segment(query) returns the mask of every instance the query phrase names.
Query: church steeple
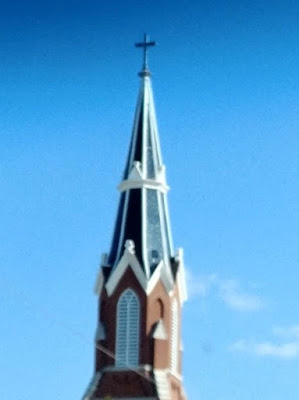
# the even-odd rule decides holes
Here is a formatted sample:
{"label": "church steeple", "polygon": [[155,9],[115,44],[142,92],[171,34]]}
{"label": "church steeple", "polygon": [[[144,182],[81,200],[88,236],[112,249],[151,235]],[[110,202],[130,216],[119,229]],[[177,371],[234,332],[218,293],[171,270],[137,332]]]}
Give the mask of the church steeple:
{"label": "church steeple", "polygon": [[186,298],[184,267],[182,249],[173,252],[167,201],[168,186],[166,182],[165,169],[162,159],[150,75],[147,62],[147,48],[156,44],[149,41],[146,35],[143,42],[136,45],[143,48],[143,66],[139,75],[141,80],[130,145],[122,180],[119,185],[120,200],[110,252],[103,255],[96,284],[95,291],[99,298],[98,323],[95,336],[96,350],[94,375],[82,400],[103,400],[107,398],[123,400],[186,400],[182,384],[181,367],[182,350],[180,337],[181,319],[181,307]]}
{"label": "church steeple", "polygon": [[157,123],[149,70],[147,65],[146,46],[152,45],[156,42],[148,42],[146,36],[144,42],[136,45],[145,47],[144,54],[143,69],[139,74],[141,78],[140,87],[130,145],[127,161],[122,180],[119,186],[121,196],[112,244],[107,263],[112,266],[116,265],[122,255],[126,241],[130,240],[134,242],[136,255],[143,267],[148,279],[161,260],[169,267],[169,261],[173,253],[171,234],[166,196],[168,189],[165,174],[165,167],[162,160]]}

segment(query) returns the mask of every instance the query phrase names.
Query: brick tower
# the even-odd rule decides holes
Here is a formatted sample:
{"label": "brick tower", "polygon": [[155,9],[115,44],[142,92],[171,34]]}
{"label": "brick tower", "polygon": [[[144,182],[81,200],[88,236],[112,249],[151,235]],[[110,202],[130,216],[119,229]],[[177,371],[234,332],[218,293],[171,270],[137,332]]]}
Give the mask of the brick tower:
{"label": "brick tower", "polygon": [[166,182],[165,167],[162,161],[151,83],[151,76],[147,64],[147,49],[156,43],[148,41],[146,34],[143,42],[135,45],[143,49],[143,67],[139,75],[141,80],[130,146],[122,180],[118,188],[120,192],[120,200],[110,252],[103,255],[95,290],[99,298],[98,324],[95,337],[96,346],[94,374],[82,400],[103,400],[107,399],[130,400],[186,400],[182,384],[181,360],[182,356],[181,335],[181,307],[186,298],[185,277],[182,250],[173,251],[167,200],[168,187]]}

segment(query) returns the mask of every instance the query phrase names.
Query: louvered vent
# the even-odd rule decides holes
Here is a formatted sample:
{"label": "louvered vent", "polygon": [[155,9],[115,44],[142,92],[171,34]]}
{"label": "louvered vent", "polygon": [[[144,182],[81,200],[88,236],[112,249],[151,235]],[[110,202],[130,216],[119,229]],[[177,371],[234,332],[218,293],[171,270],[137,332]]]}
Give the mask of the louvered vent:
{"label": "louvered vent", "polygon": [[127,365],[132,366],[137,366],[139,362],[139,341],[140,307],[137,295],[130,289],[128,289],[120,296],[117,306],[117,324],[116,347],[116,365],[121,366]]}

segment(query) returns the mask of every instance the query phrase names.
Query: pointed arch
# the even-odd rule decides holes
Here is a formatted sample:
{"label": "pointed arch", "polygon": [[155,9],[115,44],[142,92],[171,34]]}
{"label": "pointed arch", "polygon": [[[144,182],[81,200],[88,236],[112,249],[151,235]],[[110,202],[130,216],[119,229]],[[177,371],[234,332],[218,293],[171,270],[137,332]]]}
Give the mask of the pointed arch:
{"label": "pointed arch", "polygon": [[126,289],[119,298],[117,305],[116,338],[116,365],[122,365],[137,366],[139,363],[139,342],[140,320],[140,303],[138,297],[134,291],[130,289]]}
{"label": "pointed arch", "polygon": [[170,361],[170,365],[171,371],[175,373],[177,372],[178,362],[178,304],[176,299],[174,299],[172,304],[171,319],[171,342]]}
{"label": "pointed arch", "polygon": [[164,317],[164,305],[162,300],[160,299],[162,298],[157,298],[155,304],[158,320],[163,319]]}

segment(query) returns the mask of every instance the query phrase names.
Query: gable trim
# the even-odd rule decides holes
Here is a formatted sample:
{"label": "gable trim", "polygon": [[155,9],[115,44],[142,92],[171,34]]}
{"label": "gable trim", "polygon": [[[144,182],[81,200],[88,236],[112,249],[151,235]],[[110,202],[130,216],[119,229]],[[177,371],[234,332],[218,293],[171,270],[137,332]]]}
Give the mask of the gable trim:
{"label": "gable trim", "polygon": [[120,280],[126,271],[129,266],[130,266],[140,284],[145,291],[146,289],[146,278],[144,273],[139,262],[132,249],[126,248],[122,257],[117,265],[112,272],[106,284],[106,288],[108,296],[112,295]]}

